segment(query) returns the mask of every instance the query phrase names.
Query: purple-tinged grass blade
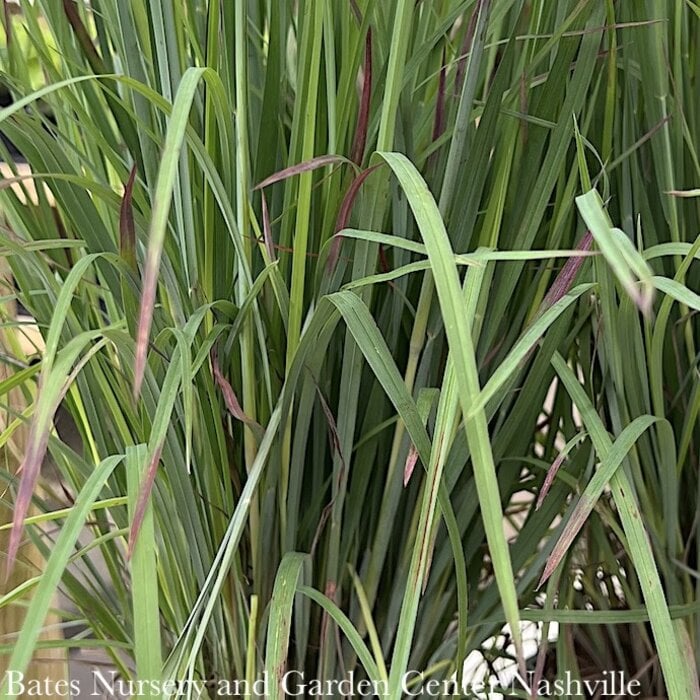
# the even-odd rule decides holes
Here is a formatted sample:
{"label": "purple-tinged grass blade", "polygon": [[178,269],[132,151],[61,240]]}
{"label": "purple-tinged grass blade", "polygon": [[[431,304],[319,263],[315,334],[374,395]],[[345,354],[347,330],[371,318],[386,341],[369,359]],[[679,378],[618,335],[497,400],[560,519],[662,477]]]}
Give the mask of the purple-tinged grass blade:
{"label": "purple-tinged grass blade", "polygon": [[[530,323],[528,329],[570,291],[589,250],[593,240],[591,235],[588,231],[578,244],[576,249],[582,251],[584,255],[576,255],[569,257],[551,286]],[[497,354],[503,344],[502,338],[489,350],[482,363],[482,367],[488,367]],[[530,344],[528,351],[519,359],[519,366],[522,367],[535,350],[537,344]]]}
{"label": "purple-tinged grass blade", "polygon": [[352,209],[353,205],[361,187],[369,176],[381,166],[375,165],[361,172],[355,179],[349,188],[341,204],[335,228],[336,233],[347,227]]}
{"label": "purple-tinged grass blade", "polygon": [[535,508],[536,510],[540,509],[562,464],[567,457],[571,450],[587,433],[583,432],[578,434],[567,443],[556,458],[548,470],[542,487],[538,496]]}
{"label": "purple-tinged grass blade", "polygon": [[139,533],[154,484],[163,447],[163,442],[161,442],[156,449],[148,466],[145,476],[134,511],[134,516],[131,524],[128,543],[127,554],[127,559],[130,559]]}
{"label": "purple-tinged grass blade", "polygon": [[386,273],[391,270],[385,247],[381,244],[379,244],[378,251],[378,256],[380,269],[382,273]]}
{"label": "purple-tinged grass blade", "polygon": [[469,22],[462,46],[455,77],[454,95],[458,96],[461,94],[466,72],[467,64],[467,58],[472,48],[476,27],[477,19],[481,10],[481,5],[484,0],[481,0],[475,8],[470,18]]}
{"label": "purple-tinged grass blade", "polygon": [[[342,452],[340,439],[335,418],[319,386],[316,385],[317,395],[328,426],[329,436],[332,452],[338,456],[340,463],[340,470],[336,477],[336,482],[340,481],[348,468]],[[329,518],[332,512],[335,495],[330,502],[324,507],[312,541],[312,545],[309,551],[313,554],[316,549],[322,533]]]}
{"label": "purple-tinged grass blade", "polygon": [[360,189],[366,180],[380,165],[375,165],[361,172],[351,184],[346,193],[341,204],[335,228],[336,234],[332,242],[327,263],[327,272],[332,273],[338,260],[342,238],[338,233],[347,227],[350,217],[351,211]]}
{"label": "purple-tinged grass blade", "polygon": [[[157,275],[146,273],[139,312],[136,340],[133,395],[135,399],[138,398],[145,371],[148,344],[156,293]],[[155,267],[158,268],[159,259],[155,263]],[[147,264],[148,267],[152,267],[153,263]]]}
{"label": "purple-tinged grass blade", "polygon": [[3,0],[4,26],[6,40],[5,38],[6,49],[9,50],[14,41],[14,35],[12,21],[12,13],[9,0]]}
{"label": "purple-tinged grass blade", "polygon": [[445,110],[446,88],[447,65],[446,64],[446,52],[443,47],[442,58],[442,64],[439,76],[438,89],[433,130],[432,135],[432,140],[435,141],[442,135],[445,129]]}
{"label": "purple-tinged grass blade", "polygon": [[185,142],[185,136],[189,121],[192,104],[201,79],[209,69],[191,67],[185,71],[180,82],[167,128],[153,200],[148,246],[136,339],[133,385],[134,400],[138,399],[146,368],[147,353],[155,303],[160,264],[166,236],[170,209],[173,199],[181,153]]}
{"label": "purple-tinged grass blade", "polygon": [[545,480],[538,496],[535,508],[536,510],[540,509],[561,466],[567,455],[562,451],[556,458],[548,470]]}
{"label": "purple-tinged grass blade", "polygon": [[13,521],[6,558],[5,580],[8,580],[19,550],[25,519],[28,512],[35,486],[38,480],[42,463],[47,449],[49,437],[49,431],[43,431],[37,440],[37,432],[39,428],[36,421],[32,421],[28,438],[28,447],[19,469],[21,475],[19,487],[13,510]]}
{"label": "purple-tinged grass blade", "polygon": [[210,355],[210,359],[214,378],[217,385],[221,390],[224,400],[227,409],[232,416],[252,429],[256,436],[261,437],[264,432],[262,426],[244,412],[231,385],[222,373],[218,361],[218,355],[216,349],[212,348]]}
{"label": "purple-tinged grass blade", "polygon": [[[581,267],[586,259],[584,256],[573,256],[568,259],[555,279],[552,285],[545,296],[540,308],[540,312],[545,311],[558,301],[569,292]],[[576,250],[585,251],[589,251],[592,245],[593,237],[591,232],[588,230],[576,247]]]}
{"label": "purple-tinged grass blade", "polygon": [[324,155],[316,157],[304,162],[291,166],[272,174],[256,185],[253,189],[256,191],[289,178],[330,165],[348,164],[352,163],[347,158],[337,155]]}
{"label": "purple-tinged grass blade", "polygon": [[411,445],[406,461],[404,469],[403,482],[404,488],[407,486],[414,471],[417,462],[419,457],[418,452],[414,445]]}
{"label": "purple-tinged grass blade", "polygon": [[124,193],[120,208],[119,226],[120,236],[120,253],[122,257],[132,270],[137,271],[136,252],[136,240],[132,199],[137,167],[134,163],[124,189]]}
{"label": "purple-tinged grass blade", "polygon": [[63,0],[63,8],[67,19],[70,24],[77,39],[93,71],[98,74],[107,72],[87,29],[80,16],[77,5],[73,0]]}
{"label": "purple-tinged grass blade", "polygon": [[25,455],[18,471],[21,475],[19,488],[13,511],[13,521],[7,555],[6,576],[7,581],[14,565],[19,548],[24,524],[47,450],[50,433],[55,413],[75,379],[84,366],[106,343],[106,338],[95,344],[77,364],[64,382],[57,395],[53,393],[47,396],[44,390],[44,378],[39,380],[38,400],[44,401],[41,409],[32,420]]}
{"label": "purple-tinged grass blade", "polygon": [[[598,455],[601,459],[600,463],[575,506],[548,558],[542,575],[537,587],[539,589],[554,572],[564,558],[594,509],[606,486],[613,478],[627,455],[644,431],[660,419],[648,415],[638,417],[625,427],[613,444],[606,432],[602,433],[606,442],[606,452]],[[564,366],[564,361],[555,355],[554,362]],[[555,369],[562,376],[559,368],[555,363]]]}

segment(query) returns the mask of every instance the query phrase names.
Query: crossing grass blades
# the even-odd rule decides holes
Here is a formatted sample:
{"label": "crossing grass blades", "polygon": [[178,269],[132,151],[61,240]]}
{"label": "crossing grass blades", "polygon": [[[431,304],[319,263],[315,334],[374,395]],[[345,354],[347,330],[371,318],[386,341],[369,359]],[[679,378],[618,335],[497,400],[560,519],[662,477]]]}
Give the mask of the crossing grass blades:
{"label": "crossing grass blades", "polygon": [[[20,195],[27,176],[1,182],[1,246],[15,283],[2,293],[20,302],[36,321],[45,345],[38,365],[15,353],[0,395],[21,386],[31,400],[0,437],[6,450],[19,430],[30,430],[20,467],[4,468],[2,492],[15,514],[4,567],[11,567],[20,542],[32,537],[46,560],[36,577],[0,598],[0,606],[28,607],[20,635],[0,641],[9,668],[22,671],[45,641],[37,641],[58,588],[72,601],[60,647],[100,647],[125,681],[198,682],[214,697],[219,680],[269,678],[269,698],[285,696],[279,681],[290,670],[327,683],[353,677],[383,686],[389,699],[420,692],[415,670],[427,680],[461,680],[464,659],[507,625],[507,642],[485,653],[513,657],[523,677],[595,679],[607,668],[637,679],[647,696],[697,697],[700,614],[698,591],[700,208],[698,84],[700,8],[696,1],[598,2],[527,0],[176,0],[4,2],[1,86],[12,98],[0,111],[1,153],[13,173],[12,146],[30,165],[39,200],[32,206]],[[545,643],[529,661],[519,632],[523,621],[541,622]],[[80,435],[80,449],[52,428],[58,407],[70,415]],[[50,457],[60,473],[61,487],[42,478],[41,465]],[[67,633],[77,622],[88,630],[77,639]]]}

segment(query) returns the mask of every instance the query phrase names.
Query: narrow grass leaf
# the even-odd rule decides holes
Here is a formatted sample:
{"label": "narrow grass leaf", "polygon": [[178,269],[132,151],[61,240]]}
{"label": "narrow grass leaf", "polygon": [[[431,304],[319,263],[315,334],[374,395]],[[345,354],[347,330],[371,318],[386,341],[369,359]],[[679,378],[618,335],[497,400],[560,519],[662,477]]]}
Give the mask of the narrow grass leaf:
{"label": "narrow grass leaf", "polygon": [[283,678],[287,669],[287,659],[292,620],[294,598],[304,573],[304,567],[308,565],[309,559],[308,555],[289,551],[283,558],[278,569],[270,606],[266,651],[265,657],[267,674],[271,684],[269,697],[273,700],[277,700],[285,697]]}
{"label": "narrow grass leaf", "polygon": [[645,315],[650,313],[653,296],[652,274],[645,260],[634,248],[631,242],[623,232],[612,227],[608,217],[603,208],[603,204],[599,194],[594,189],[575,199],[582,217],[614,273],[627,293]]}
{"label": "narrow grass leaf", "polygon": [[153,315],[160,262],[167,229],[170,206],[178,173],[178,165],[188,123],[190,110],[200,81],[206,69],[190,68],[185,72],[180,83],[169,122],[154,195],[154,203],[149,231],[149,241],[137,331],[133,387],[133,395],[138,398],[144,375],[149,338]]}
{"label": "narrow grass leaf", "polygon": [[[162,666],[158,582],[157,559],[157,545],[154,520],[154,509],[149,503],[144,510],[139,530],[140,534],[134,545],[130,560],[132,580],[139,582],[139,586],[132,589],[132,599],[134,626],[134,652],[137,669],[137,677],[144,681],[160,681]],[[130,518],[135,522],[142,492],[139,488],[147,451],[147,446],[142,444],[137,447],[128,449],[126,455],[127,482]],[[149,471],[152,465],[148,465]]]}
{"label": "narrow grass leaf", "polygon": [[311,172],[318,169],[331,165],[352,164],[350,160],[341,156],[333,155],[323,155],[311,159],[276,172],[263,180],[254,186],[253,190],[260,190],[276,183],[281,182],[291,177],[297,176],[303,173]]}
{"label": "narrow grass leaf", "polygon": [[[74,546],[83,528],[92,506],[116,467],[124,460],[123,454],[109,457],[96,466],[78,495],[76,501],[59,534],[26,614],[20,634],[14,646],[13,652],[8,663],[8,669],[21,677],[27,669],[46,617],[50,609],[54,595]],[[9,680],[11,676],[6,673],[1,690],[0,696],[9,700],[17,695],[9,692]]]}
{"label": "narrow grass leaf", "polygon": [[213,346],[210,354],[210,360],[215,381],[222,393],[226,407],[229,412],[235,419],[240,421],[252,429],[259,440],[264,432],[262,426],[244,412],[229,381],[223,376],[218,360],[218,354],[216,348]]}
{"label": "narrow grass leaf", "polygon": [[329,598],[315,589],[305,585],[298,586],[298,591],[319,605],[334,621],[343,632],[353,648],[370,679],[380,680],[382,676],[369,650],[351,621],[335,603]]}
{"label": "narrow grass leaf", "polygon": [[[381,157],[387,162],[399,181],[408,199],[433,267],[433,275],[451,351],[458,389],[471,455],[484,524],[498,587],[515,646],[520,665],[524,672],[524,663],[517,598],[509,549],[503,528],[501,500],[485,414],[482,410],[470,419],[471,404],[477,400],[480,391],[478,373],[469,320],[461,314],[461,289],[450,242],[436,204],[425,183],[407,158],[398,153],[382,153]],[[392,664],[392,681],[406,664],[407,655]]]}
{"label": "narrow grass leaf", "polygon": [[135,550],[144,520],[148,511],[149,502],[160,462],[161,454],[163,447],[163,443],[159,443],[156,447],[151,456],[141,482],[138,494],[132,513],[128,542],[127,559],[131,559]]}
{"label": "narrow grass leaf", "polygon": [[123,197],[120,209],[120,218],[119,222],[120,236],[120,253],[129,267],[135,272],[137,268],[136,253],[136,238],[133,209],[133,189],[137,172],[135,164],[131,170],[129,177],[125,185]]}

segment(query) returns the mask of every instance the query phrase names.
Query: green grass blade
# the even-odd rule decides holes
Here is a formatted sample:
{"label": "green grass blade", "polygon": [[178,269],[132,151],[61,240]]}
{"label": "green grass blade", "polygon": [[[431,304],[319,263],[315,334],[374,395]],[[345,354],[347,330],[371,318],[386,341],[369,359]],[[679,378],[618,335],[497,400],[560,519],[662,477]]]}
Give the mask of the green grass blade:
{"label": "green grass blade", "polygon": [[[132,601],[134,625],[134,650],[137,678],[146,681],[159,681],[162,668],[160,622],[158,595],[158,578],[156,558],[156,544],[153,507],[149,505],[144,514],[139,538],[134,547],[131,559],[131,573],[132,579],[139,582],[138,588],[134,588]],[[126,457],[127,481],[130,518],[134,517],[146,453],[146,445],[127,450]],[[151,697],[159,697],[161,694],[152,694]]]}
{"label": "green grass blade", "polygon": [[457,270],[452,260],[453,252],[436,204],[426,185],[411,163],[403,155],[384,153],[383,157],[392,169],[406,194],[429,255],[438,296],[443,314],[446,332],[451,348],[461,403],[483,518],[497,582],[520,662],[524,664],[520,634],[520,626],[517,597],[508,544],[503,530],[501,501],[485,413],[481,411],[472,418],[468,418],[472,403],[477,400],[480,390],[478,375],[469,322],[461,313],[461,292]]}

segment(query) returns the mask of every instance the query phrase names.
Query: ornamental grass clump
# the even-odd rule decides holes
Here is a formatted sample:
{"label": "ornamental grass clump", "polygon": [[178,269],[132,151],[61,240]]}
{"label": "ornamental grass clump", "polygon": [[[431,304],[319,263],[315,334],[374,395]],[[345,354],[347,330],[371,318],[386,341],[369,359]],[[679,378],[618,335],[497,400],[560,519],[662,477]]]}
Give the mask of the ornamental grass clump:
{"label": "ornamental grass clump", "polygon": [[[697,82],[700,10],[696,2],[547,2],[543,0],[300,0],[294,3],[259,0],[38,0],[4,5],[0,85],[9,98],[0,112],[1,153],[9,174],[0,184],[0,244],[14,280],[3,292],[29,312],[44,340],[34,360],[15,349],[2,358],[12,369],[0,383],[3,401],[20,387],[28,400],[2,433],[3,450],[28,433],[20,465],[4,462],[2,495],[12,510],[4,568],[11,568],[28,537],[43,556],[36,576],[0,598],[0,608],[27,607],[22,631],[0,640],[7,667],[21,673],[43,646],[102,649],[123,681],[144,681],[147,695],[222,694],[218,682],[246,681],[249,693],[284,698],[290,673],[329,688],[351,675],[389,698],[430,695],[427,680],[463,683],[464,660],[496,634],[502,638],[485,655],[511,657],[523,680],[599,678],[604,671],[637,680],[645,696],[698,697],[698,467],[700,256]],[[58,590],[71,604],[59,613],[63,639],[38,641]],[[541,622],[541,649],[533,659],[520,634],[524,621]],[[59,412],[70,417],[80,440],[54,428]],[[32,175],[18,175],[13,152],[27,161]],[[22,195],[30,179],[36,187],[35,203]],[[47,461],[55,465],[59,479],[42,476]],[[7,330],[23,332],[9,316]]]}

